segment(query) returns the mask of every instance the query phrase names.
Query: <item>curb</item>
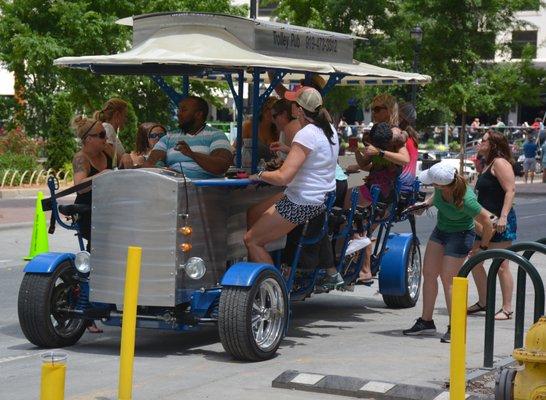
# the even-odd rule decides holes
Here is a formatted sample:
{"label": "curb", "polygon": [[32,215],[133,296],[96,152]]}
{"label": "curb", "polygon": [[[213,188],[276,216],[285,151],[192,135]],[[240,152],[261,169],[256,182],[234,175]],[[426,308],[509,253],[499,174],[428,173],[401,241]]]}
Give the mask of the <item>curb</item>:
{"label": "curb", "polygon": [[[293,370],[287,370],[272,381],[272,387],[277,388],[296,390],[318,393],[322,393],[361,398],[373,398],[379,400],[449,400],[449,391],[437,388],[368,380],[352,377],[333,375],[325,375],[313,373],[304,373]],[[465,400],[493,400],[493,397],[484,396],[472,394],[468,394]]]}
{"label": "curb", "polygon": [[33,222],[17,222],[19,223],[14,223],[0,224],[0,231],[14,229],[24,228],[33,226]]}

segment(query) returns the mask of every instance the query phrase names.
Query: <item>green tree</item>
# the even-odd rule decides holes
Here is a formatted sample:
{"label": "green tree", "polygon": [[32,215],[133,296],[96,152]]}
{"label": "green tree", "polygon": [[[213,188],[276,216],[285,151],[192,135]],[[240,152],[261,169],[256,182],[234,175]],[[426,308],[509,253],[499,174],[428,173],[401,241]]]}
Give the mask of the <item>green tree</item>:
{"label": "green tree", "polygon": [[59,170],[63,168],[65,164],[70,162],[76,149],[76,145],[75,136],[67,123],[71,118],[73,114],[72,107],[67,95],[60,93],[53,98],[53,110],[50,118],[48,121],[48,127],[49,135],[46,144],[47,164],[48,168],[52,168],[55,170]]}
{"label": "green tree", "polygon": [[[24,102],[17,114],[19,123],[29,135],[48,137],[52,134],[48,122],[55,106],[56,93],[65,93],[74,113],[92,114],[113,93],[133,104],[137,120],[167,122],[173,117],[168,99],[150,79],[145,77],[96,76],[87,71],[60,68],[53,65],[53,60],[58,57],[97,54],[111,54],[127,50],[131,41],[131,28],[114,23],[117,19],[146,13],[172,11],[210,11],[230,14],[245,15],[246,7],[233,7],[228,0],[160,0],[151,2],[143,0],[130,1],[86,0],[22,0],[18,1],[0,0],[0,61],[15,73],[17,91]],[[208,92],[208,86],[198,85],[194,89]],[[169,80],[176,84],[179,80]]]}

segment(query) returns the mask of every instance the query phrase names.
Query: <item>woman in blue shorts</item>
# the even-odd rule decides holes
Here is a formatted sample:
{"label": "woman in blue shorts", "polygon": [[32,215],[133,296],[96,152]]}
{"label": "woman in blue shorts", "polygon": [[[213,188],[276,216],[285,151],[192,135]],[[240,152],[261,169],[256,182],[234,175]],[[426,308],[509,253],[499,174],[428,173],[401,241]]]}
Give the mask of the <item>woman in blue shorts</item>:
{"label": "woman in blue shorts", "polygon": [[[422,315],[411,328],[403,331],[403,335],[436,335],[436,328],[432,317],[438,291],[438,277],[441,277],[448,312],[451,313],[451,292],[453,279],[459,271],[474,243],[475,235],[475,225],[474,218],[483,228],[483,236],[480,248],[486,249],[493,232],[489,212],[480,205],[473,190],[467,186],[466,181],[463,176],[459,175],[456,168],[445,162],[441,162],[420,173],[419,179],[424,185],[434,185],[434,194],[425,201],[429,206],[433,205],[438,209],[436,226],[431,235],[425,251],[423,273],[423,308]],[[450,343],[450,325],[440,341]]]}
{"label": "woman in blue shorts", "polygon": [[[512,165],[513,161],[509,144],[505,136],[497,132],[491,131],[484,135],[478,149],[478,153],[484,157],[485,166],[476,183],[475,189],[477,193],[477,198],[479,203],[498,218],[496,223],[494,235],[491,240],[491,248],[506,248],[512,245],[512,241],[516,239],[517,222],[515,212],[512,206],[515,195],[515,177]],[[496,320],[507,320],[512,318],[512,296],[514,284],[510,270],[508,260],[504,260],[498,272],[502,295],[502,306],[495,316]],[[482,262],[476,266],[472,271],[479,295],[479,301],[467,309],[469,314],[475,313],[486,310],[487,276]],[[474,247],[475,252],[481,244],[481,238],[477,235]]]}

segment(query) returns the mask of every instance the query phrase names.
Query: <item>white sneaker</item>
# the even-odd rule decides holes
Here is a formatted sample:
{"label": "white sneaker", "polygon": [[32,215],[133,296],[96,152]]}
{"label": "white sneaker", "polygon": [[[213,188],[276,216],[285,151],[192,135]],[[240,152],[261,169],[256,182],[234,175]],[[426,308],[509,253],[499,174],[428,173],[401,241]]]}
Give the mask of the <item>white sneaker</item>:
{"label": "white sneaker", "polygon": [[347,255],[351,254],[368,246],[371,242],[371,241],[368,237],[364,236],[350,240],[347,249],[345,253],[345,255]]}

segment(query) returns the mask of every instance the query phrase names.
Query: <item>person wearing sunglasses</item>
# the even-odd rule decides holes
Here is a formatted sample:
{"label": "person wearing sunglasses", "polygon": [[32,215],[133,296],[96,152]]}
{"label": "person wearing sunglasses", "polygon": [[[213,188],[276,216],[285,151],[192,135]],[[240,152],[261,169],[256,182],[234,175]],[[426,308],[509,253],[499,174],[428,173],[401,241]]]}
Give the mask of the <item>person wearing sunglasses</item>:
{"label": "person wearing sunglasses", "polygon": [[[101,121],[91,118],[87,118],[83,116],[76,116],[73,120],[71,124],[77,136],[81,142],[81,150],[75,154],[72,161],[75,185],[91,180],[96,176],[107,172],[112,169],[112,158],[106,153],[107,135]],[[84,213],[80,213],[78,221],[81,235],[87,242],[87,251],[91,246],[91,213],[92,197],[91,186],[77,193],[75,204],[84,204],[89,206],[89,211]],[[89,321],[87,328],[90,333],[101,333],[102,331],[93,321]]]}
{"label": "person wearing sunglasses", "polygon": [[146,122],[139,125],[136,137],[136,150],[131,152],[130,155],[135,168],[141,167],[148,158],[152,150],[162,137],[166,135],[166,130],[163,125],[153,122]]}
{"label": "person wearing sunglasses", "polygon": [[[72,126],[82,145],[81,150],[74,155],[73,160],[74,184],[76,185],[93,179],[93,177],[112,169],[112,159],[106,152],[107,135],[101,121],[83,116],[76,116],[72,122]],[[81,236],[88,241],[87,248],[90,249],[91,217],[90,212],[80,215],[79,223]],[[91,206],[92,202],[91,186],[77,193],[75,204],[85,204]]]}

